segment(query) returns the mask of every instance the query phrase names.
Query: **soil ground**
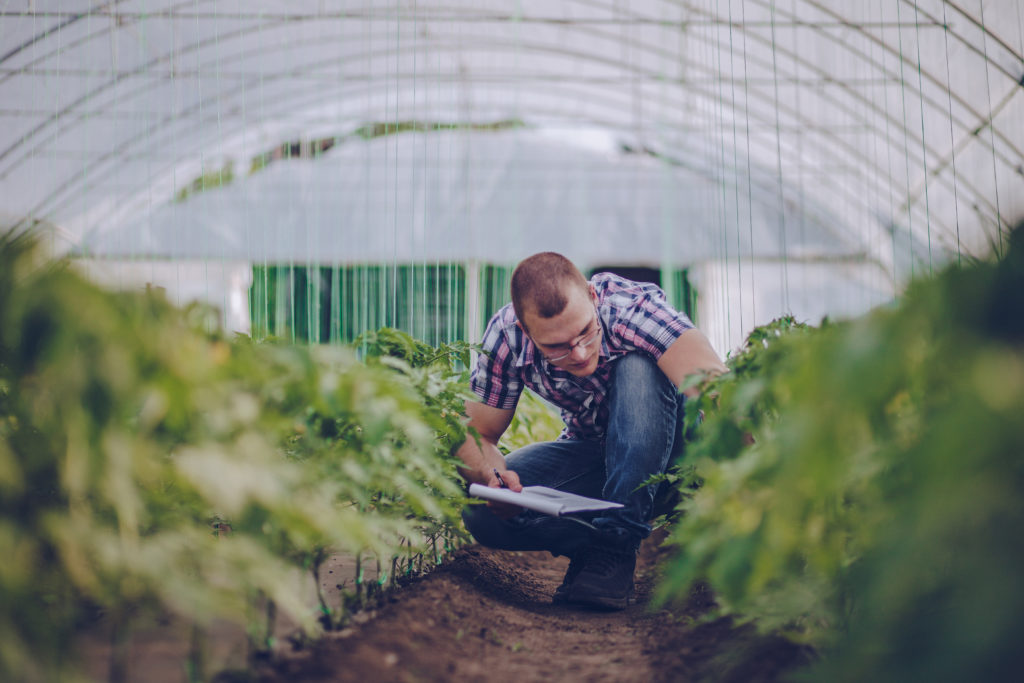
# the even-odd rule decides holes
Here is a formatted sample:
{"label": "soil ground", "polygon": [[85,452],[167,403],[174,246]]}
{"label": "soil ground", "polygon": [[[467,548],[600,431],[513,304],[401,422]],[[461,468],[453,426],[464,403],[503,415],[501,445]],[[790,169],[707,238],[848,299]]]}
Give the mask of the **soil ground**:
{"label": "soil ground", "polygon": [[265,683],[300,681],[494,681],[701,681],[730,682],[776,681],[811,659],[812,653],[780,637],[759,635],[750,625],[735,627],[729,619],[701,620],[714,601],[708,590],[698,587],[685,603],[670,610],[650,608],[649,598],[663,550],[652,540],[643,546],[638,563],[637,601],[622,612],[593,611],[575,606],[553,605],[550,597],[564,574],[568,560],[543,553],[513,553],[468,546],[443,566],[391,593],[383,604],[356,624],[323,639],[312,651],[294,654],[258,674]]}

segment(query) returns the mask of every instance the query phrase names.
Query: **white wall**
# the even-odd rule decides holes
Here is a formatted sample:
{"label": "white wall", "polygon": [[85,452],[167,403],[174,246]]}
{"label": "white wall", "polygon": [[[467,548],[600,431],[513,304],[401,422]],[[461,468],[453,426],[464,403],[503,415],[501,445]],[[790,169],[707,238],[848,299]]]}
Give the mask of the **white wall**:
{"label": "white wall", "polygon": [[171,303],[181,307],[193,301],[208,303],[221,311],[222,324],[228,333],[239,332],[249,334],[251,330],[248,300],[248,292],[252,282],[252,269],[249,263],[211,260],[206,261],[124,260],[79,258],[72,260],[90,279],[103,286],[119,290],[143,290],[149,287],[162,289]]}
{"label": "white wall", "polygon": [[738,349],[753,328],[790,313],[799,321],[817,325],[826,316],[837,319],[859,315],[876,306],[890,302],[894,296],[891,278],[876,265],[868,263],[823,263],[745,262],[741,264],[716,261],[693,266],[689,271],[692,282],[698,290],[697,314],[699,326],[722,357]]}

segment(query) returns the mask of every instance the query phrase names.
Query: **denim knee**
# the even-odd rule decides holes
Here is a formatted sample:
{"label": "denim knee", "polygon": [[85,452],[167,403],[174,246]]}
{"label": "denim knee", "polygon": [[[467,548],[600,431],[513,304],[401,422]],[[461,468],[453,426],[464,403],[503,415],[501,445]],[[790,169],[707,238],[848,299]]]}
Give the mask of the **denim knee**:
{"label": "denim knee", "polygon": [[676,387],[660,368],[655,360],[646,354],[637,352],[627,354],[615,362],[614,379],[611,390],[623,396],[628,396],[630,400],[674,399],[678,391]]}
{"label": "denim knee", "polygon": [[609,395],[615,407],[615,414],[610,417],[618,420],[618,425],[644,425],[643,431],[655,425],[672,424],[673,457],[680,455],[685,447],[683,431],[685,422],[685,405],[687,398],[663,372],[652,357],[640,352],[632,352],[616,361],[615,378]]}

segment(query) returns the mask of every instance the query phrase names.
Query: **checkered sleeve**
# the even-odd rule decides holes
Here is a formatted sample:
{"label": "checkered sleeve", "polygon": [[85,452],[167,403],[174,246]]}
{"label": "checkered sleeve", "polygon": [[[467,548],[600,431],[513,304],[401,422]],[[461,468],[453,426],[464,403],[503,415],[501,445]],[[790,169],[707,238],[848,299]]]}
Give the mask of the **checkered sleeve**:
{"label": "checkered sleeve", "polygon": [[482,349],[471,372],[470,379],[470,387],[481,399],[484,404],[494,408],[507,409],[515,409],[523,387],[522,381],[515,365],[516,358],[509,341],[503,321],[504,309],[493,316],[485,331],[482,343]]}
{"label": "checkered sleeve", "polygon": [[612,333],[626,345],[649,354],[657,360],[685,331],[694,327],[688,316],[669,305],[663,291],[655,285],[648,283],[637,283],[621,280],[611,285],[610,290],[617,290],[613,297],[618,305],[618,310],[611,327]]}

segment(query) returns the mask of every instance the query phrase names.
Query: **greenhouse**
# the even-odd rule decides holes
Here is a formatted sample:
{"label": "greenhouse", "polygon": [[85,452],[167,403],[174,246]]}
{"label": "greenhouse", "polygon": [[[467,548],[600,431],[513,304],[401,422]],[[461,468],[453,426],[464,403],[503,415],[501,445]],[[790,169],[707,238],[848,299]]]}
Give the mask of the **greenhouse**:
{"label": "greenhouse", "polygon": [[[432,613],[422,649],[517,661],[507,680],[777,680],[799,668],[817,680],[1016,680],[1024,663],[1013,642],[1024,634],[1021,535],[1024,528],[1024,4],[1017,0],[593,0],[490,2],[15,0],[0,6],[0,553],[12,560],[0,574],[0,680],[215,680],[229,670],[250,680],[288,680],[303,647],[355,678],[446,680],[484,676],[460,660],[423,660],[400,633],[377,647],[374,665],[332,651],[325,633],[365,639],[412,585],[472,575],[482,585],[499,564],[530,578],[514,613],[478,623],[455,603],[409,603]],[[657,286],[657,298],[696,326],[729,369],[675,383],[686,393],[686,454],[647,488],[675,486],[679,504],[654,526],[675,550],[651,550],[645,597],[620,619],[673,614],[637,660],[637,643],[604,643],[619,668],[588,664],[550,648],[551,634],[610,628],[607,613],[575,613],[528,592],[551,568],[533,556],[480,555],[459,514],[467,499],[454,457],[480,426],[465,410],[491,318],[509,301],[513,270],[533,253],[562,253],[587,279],[603,273]],[[535,395],[525,394],[499,448],[505,453],[558,435],[562,421]],[[153,665],[141,643],[173,620],[176,663]],[[547,635],[519,626],[522,612],[556,620]],[[703,643],[708,660],[687,660],[689,643]],[[731,624],[706,643],[705,624]]]}

